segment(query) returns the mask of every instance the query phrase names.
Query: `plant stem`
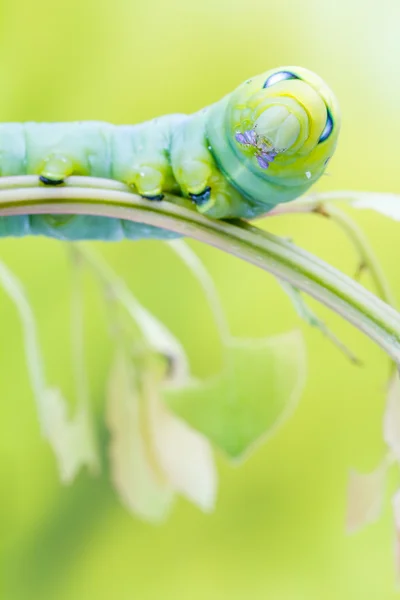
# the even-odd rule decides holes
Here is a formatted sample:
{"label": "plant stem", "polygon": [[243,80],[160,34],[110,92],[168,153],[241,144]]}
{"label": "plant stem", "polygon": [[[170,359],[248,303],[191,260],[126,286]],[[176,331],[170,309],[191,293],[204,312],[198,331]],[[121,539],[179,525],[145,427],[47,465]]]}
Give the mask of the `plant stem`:
{"label": "plant stem", "polygon": [[353,244],[360,257],[361,265],[369,271],[379,296],[386,302],[395,308],[397,303],[386,277],[374,252],[367,238],[364,233],[351,217],[336,206],[332,204],[331,200],[335,200],[342,199],[342,193],[333,193],[319,195],[276,207],[268,216],[280,216],[292,214],[316,214],[330,219],[341,228]]}
{"label": "plant stem", "polygon": [[72,361],[78,410],[87,411],[89,406],[89,385],[85,363],[84,316],[83,276],[80,258],[72,246],[71,259],[71,277],[72,281],[71,312]]}
{"label": "plant stem", "polygon": [[[170,202],[148,202],[128,191],[120,191],[122,186],[117,190],[109,185],[95,188],[92,178],[84,178],[86,187],[78,186],[82,178],[74,178],[74,186],[69,179],[69,185],[62,188],[46,188],[35,185],[13,189],[0,189],[0,216],[24,214],[69,214],[92,215],[131,220],[170,230],[216,247],[251,263],[290,283],[315,298],[341,315],[382,347],[396,362],[400,365],[400,314],[353,280],[311,254],[280,238],[241,221],[220,221],[210,219],[189,208],[190,204],[180,199],[166,197],[166,200],[178,201],[185,206],[179,206]],[[98,186],[102,181],[96,180]]]}

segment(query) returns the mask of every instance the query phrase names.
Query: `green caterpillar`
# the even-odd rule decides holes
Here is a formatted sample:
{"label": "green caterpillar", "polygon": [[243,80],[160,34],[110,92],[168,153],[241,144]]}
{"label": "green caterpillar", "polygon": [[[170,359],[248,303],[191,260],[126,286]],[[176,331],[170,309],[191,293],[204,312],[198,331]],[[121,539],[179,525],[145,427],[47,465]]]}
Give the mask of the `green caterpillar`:
{"label": "green caterpillar", "polygon": [[[98,122],[0,124],[0,176],[38,174],[43,185],[62,185],[68,176],[78,175],[113,179],[127,184],[137,193],[151,201],[161,201],[164,193],[190,198],[200,212],[217,219],[235,217],[250,219],[266,213],[280,203],[291,201],[305,192],[323,173],[335,149],[340,128],[340,113],[336,98],[324,82],[315,74],[303,68],[291,66],[272,70],[248,80],[219,102],[192,115],[168,115],[137,125],[114,125]],[[175,234],[154,227],[102,217],[80,216],[23,215],[0,218],[0,236],[45,235],[62,239],[137,239],[149,237],[165,239]]]}

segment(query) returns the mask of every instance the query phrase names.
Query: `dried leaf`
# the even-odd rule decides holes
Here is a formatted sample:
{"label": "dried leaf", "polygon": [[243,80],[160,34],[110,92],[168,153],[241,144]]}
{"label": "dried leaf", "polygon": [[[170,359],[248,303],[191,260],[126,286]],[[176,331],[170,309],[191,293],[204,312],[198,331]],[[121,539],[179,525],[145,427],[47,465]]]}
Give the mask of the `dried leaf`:
{"label": "dried leaf", "polygon": [[[135,512],[144,518],[155,521],[163,519],[170,508],[175,491],[181,493],[205,510],[210,510],[214,505],[216,489],[216,475],[210,445],[204,438],[168,411],[160,399],[160,388],[166,384],[175,386],[182,385],[188,380],[189,366],[184,349],[172,333],[139,303],[125,284],[100,257],[86,249],[81,253],[101,277],[114,298],[124,307],[139,329],[134,339],[126,335],[126,342],[134,347],[134,358],[126,356],[127,349],[120,351],[110,378],[108,420],[112,434],[111,459],[114,483],[125,503]],[[159,354],[168,359],[169,373],[165,372],[165,359],[160,367]]]}
{"label": "dried leaf", "polygon": [[66,403],[59,390],[47,388],[43,365],[34,316],[22,286],[18,280],[3,263],[0,263],[0,283],[15,305],[20,317],[23,330],[25,352],[29,375],[38,411],[42,432],[54,449],[58,463],[61,477],[64,482],[70,482],[83,465],[87,465],[95,473],[99,468],[99,462],[90,415],[86,407],[82,407],[73,419],[68,420]]}
{"label": "dried leaf", "polygon": [[151,348],[170,359],[173,371],[170,375],[170,379],[179,382],[187,377],[189,372],[188,360],[185,352],[181,344],[173,334],[168,330],[166,326],[157,319],[146,309],[129,293],[129,299],[127,295],[125,305],[129,313],[141,329],[144,337]]}
{"label": "dried leaf", "polygon": [[149,394],[152,434],[154,447],[158,462],[168,480],[174,489],[205,511],[211,511],[214,507],[217,488],[217,476],[211,446],[204,436],[195,431],[184,422],[168,411],[159,396],[159,390],[153,389],[153,393]]}
{"label": "dried leaf", "polygon": [[367,525],[377,520],[381,513],[383,504],[386,478],[388,464],[386,459],[377,469],[370,473],[364,474],[353,471],[350,474],[348,493],[347,518],[346,520],[348,533],[353,533]]}
{"label": "dried leaf", "polygon": [[86,409],[79,410],[74,418],[69,420],[67,414],[67,405],[59,389],[50,389],[45,392],[43,403],[43,407],[46,412],[46,436],[56,455],[60,471],[60,477],[64,483],[70,483],[74,478],[82,466],[86,466],[94,474],[99,471],[99,462],[97,448],[94,438],[94,434],[91,419]]}
{"label": "dried leaf", "polygon": [[397,578],[400,584],[400,490],[392,497],[392,504],[394,516],[395,524],[395,566],[396,570]]}
{"label": "dried leaf", "polygon": [[154,522],[158,522],[165,519],[171,507],[174,497],[174,491],[152,456],[149,441],[145,438],[148,427],[147,405],[142,395],[143,391],[140,380],[141,374],[135,371],[133,363],[123,351],[118,351],[109,379],[107,405],[107,421],[111,434],[110,450],[111,472],[114,485],[125,505],[133,512],[142,518]]}
{"label": "dried leaf", "polygon": [[370,209],[375,211],[394,220],[400,221],[400,196],[398,195],[387,193],[373,193],[356,193],[351,196],[357,198],[352,202],[352,206],[358,209]]}
{"label": "dried leaf", "polygon": [[397,371],[390,380],[388,388],[386,408],[384,416],[384,424],[383,428],[384,432],[384,440],[397,460],[400,461],[400,380]]}

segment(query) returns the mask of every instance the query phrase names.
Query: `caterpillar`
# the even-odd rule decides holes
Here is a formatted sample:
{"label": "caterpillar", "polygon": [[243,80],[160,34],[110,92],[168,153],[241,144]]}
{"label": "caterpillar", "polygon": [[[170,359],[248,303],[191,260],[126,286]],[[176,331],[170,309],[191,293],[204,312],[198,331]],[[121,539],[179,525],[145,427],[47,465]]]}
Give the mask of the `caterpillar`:
{"label": "caterpillar", "polygon": [[[291,201],[305,192],[323,173],[336,147],[340,126],[340,110],[334,94],[320,77],[305,68],[288,66],[274,69],[247,80],[220,101],[192,115],[169,115],[136,125],[115,125],[99,122],[43,123],[0,123],[0,177],[36,173],[44,186],[61,186],[69,176],[87,176],[113,179],[127,184],[134,192],[151,201],[160,201],[166,193],[189,198],[201,213],[216,219],[237,217],[249,219],[265,214],[280,203]],[[91,216],[22,215],[0,218],[0,236],[44,235],[65,239],[137,239],[149,237],[167,239],[175,234],[147,225]]]}

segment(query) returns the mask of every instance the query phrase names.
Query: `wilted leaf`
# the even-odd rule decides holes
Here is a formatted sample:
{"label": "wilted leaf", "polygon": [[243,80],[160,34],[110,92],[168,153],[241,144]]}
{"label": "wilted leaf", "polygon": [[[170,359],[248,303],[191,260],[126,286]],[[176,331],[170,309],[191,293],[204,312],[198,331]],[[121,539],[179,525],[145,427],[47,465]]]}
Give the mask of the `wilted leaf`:
{"label": "wilted leaf", "polygon": [[386,459],[377,469],[370,473],[362,474],[352,470],[350,477],[348,490],[347,523],[347,529],[349,533],[355,532],[365,526],[377,520],[381,513],[384,497],[386,476],[388,464]]}
{"label": "wilted leaf", "polygon": [[358,209],[370,209],[380,213],[396,221],[400,221],[400,196],[398,195],[387,193],[357,193],[355,197],[356,198],[351,205]]}
{"label": "wilted leaf", "polygon": [[136,347],[135,360],[120,351],[117,357],[110,378],[108,405],[108,422],[112,435],[110,454],[114,483],[122,498],[133,511],[143,518],[154,521],[162,520],[167,514],[175,492],[179,492],[207,512],[214,507],[217,479],[210,446],[206,439],[168,411],[161,401],[160,392],[164,372],[157,357],[148,346],[144,345],[140,353]]}
{"label": "wilted leaf", "polygon": [[169,359],[172,367],[172,372],[169,377],[178,382],[187,377],[189,370],[188,362],[186,354],[182,346],[175,336],[168,330],[166,326],[157,319],[146,309],[129,293],[129,299],[126,295],[126,307],[130,315],[134,319],[141,329],[143,335],[150,347]]}
{"label": "wilted leaf", "polygon": [[395,524],[395,564],[397,576],[398,580],[400,580],[400,490],[393,497],[392,502]]}
{"label": "wilted leaf", "polygon": [[173,489],[160,469],[151,453],[151,448],[146,435],[148,428],[148,407],[143,396],[143,389],[140,377],[132,362],[124,352],[120,351],[117,355],[111,373],[108,388],[107,413],[107,422],[111,433],[110,454],[112,477],[115,487],[128,508],[144,519],[156,522],[163,520],[171,507],[174,495]]}
{"label": "wilted leaf", "polygon": [[194,428],[212,441],[232,458],[239,458],[263,438],[272,433],[275,429],[292,411],[302,392],[306,376],[305,351],[302,335],[298,331],[274,337],[256,340],[233,340],[227,349],[230,368],[225,369],[222,374],[205,381],[192,381],[188,385],[165,390],[165,398],[168,406]]}
{"label": "wilted leaf", "polygon": [[59,466],[61,478],[65,482],[70,482],[79,470],[81,466],[86,465],[94,472],[98,471],[99,463],[90,416],[87,407],[82,408],[73,419],[69,420],[67,416],[67,406],[59,390],[48,388],[46,384],[43,365],[34,316],[22,286],[18,280],[3,263],[0,263],[0,283],[17,308],[22,324],[24,339],[24,345],[29,376],[37,406],[42,432],[54,449]]}
{"label": "wilted leaf", "polygon": [[103,281],[107,290],[112,292],[113,297],[122,305],[139,328],[148,345],[156,351],[169,359],[171,367],[171,372],[168,377],[178,382],[182,379],[186,378],[189,371],[188,361],[184,350],[181,344],[173,334],[168,330],[166,326],[157,319],[146,309],[142,306],[131,292],[125,283],[97,253],[87,247],[77,246],[77,250]]}
{"label": "wilted leaf", "polygon": [[[187,381],[189,370],[188,361],[183,347],[170,331],[139,303],[125,284],[100,257],[91,251],[80,249],[82,255],[101,277],[112,296],[124,307],[140,330],[131,338],[126,333],[126,341],[135,347],[134,357],[127,356],[127,349],[118,355],[110,379],[108,405],[108,420],[112,435],[111,449],[110,453],[114,483],[125,503],[135,512],[144,518],[154,521],[163,519],[170,508],[175,492],[180,492],[204,510],[210,510],[214,505],[216,489],[216,475],[210,445],[207,440],[169,412],[160,400],[160,388],[166,384],[181,385]],[[160,354],[165,358],[160,368]],[[166,373],[166,359],[170,368]]]}
{"label": "wilted leaf", "polygon": [[185,496],[204,511],[209,511],[214,508],[217,486],[217,476],[210,444],[205,437],[192,429],[183,421],[168,411],[160,398],[160,391],[149,381],[151,389],[149,396],[149,402],[152,436],[155,453],[159,464],[168,480],[175,490]]}
{"label": "wilted leaf", "polygon": [[386,408],[384,416],[384,425],[383,429],[384,435],[384,440],[398,461],[400,461],[400,382],[398,373],[396,372],[392,377],[389,383],[387,398]]}
{"label": "wilted leaf", "polygon": [[46,436],[56,455],[60,471],[60,477],[65,484],[71,482],[81,467],[86,465],[92,473],[97,473],[99,469],[99,460],[90,417],[86,409],[79,410],[73,419],[68,419],[66,402],[58,389],[49,389],[44,393],[43,408],[46,413],[45,419],[46,425]]}

